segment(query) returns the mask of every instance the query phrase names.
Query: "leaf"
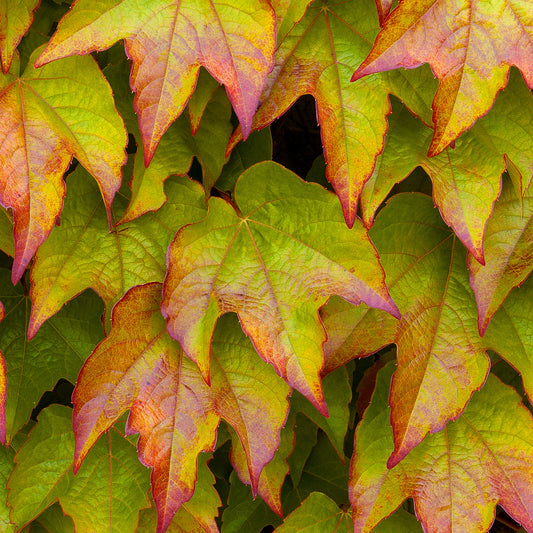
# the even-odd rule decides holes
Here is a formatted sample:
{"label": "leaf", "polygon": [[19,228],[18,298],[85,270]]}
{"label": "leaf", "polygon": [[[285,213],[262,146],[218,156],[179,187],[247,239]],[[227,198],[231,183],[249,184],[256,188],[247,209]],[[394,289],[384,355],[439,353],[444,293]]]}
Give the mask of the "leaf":
{"label": "leaf", "polygon": [[137,139],[139,145],[135,157],[134,169],[130,184],[131,194],[128,207],[116,224],[123,224],[131,221],[150,211],[157,211],[167,200],[164,190],[164,183],[170,175],[183,175],[189,172],[195,155],[202,166],[204,185],[209,192],[210,186],[220,174],[225,161],[225,149],[232,129],[231,120],[231,106],[222,90],[217,90],[206,104],[206,108],[201,111],[205,119],[197,125],[194,137],[191,133],[192,126],[185,113],[172,123],[162,138],[148,168],[144,164],[144,154],[139,130],[133,104],[133,97],[127,80],[130,70],[130,63],[125,59],[114,65],[109,65],[104,72],[113,89],[119,110],[123,116],[129,132]]}
{"label": "leaf", "polygon": [[0,449],[0,530],[3,533],[14,533],[16,529],[14,523],[13,525],[10,519],[10,509],[7,502],[8,495],[7,482],[9,476],[14,466],[13,461],[15,451],[12,446],[4,447],[3,445]]}
{"label": "leaf", "polygon": [[254,493],[264,466],[270,461],[279,444],[279,433],[286,419],[288,408],[288,387],[256,356],[252,346],[229,315],[223,319],[214,340],[211,388],[207,386],[197,368],[181,351],[179,345],[167,335],[164,318],[160,315],[161,284],[153,283],[130,289],[113,310],[111,333],[97,347],[82,369],[73,395],[74,411],[74,429],[76,436],[75,467],[77,468],[96,439],[114,423],[126,409],[131,408],[127,426],[127,433],[140,432],[139,455],[144,464],[152,467],[152,489],[158,513],[158,533],[167,528],[177,510],[192,497],[196,478],[196,462],[199,452],[214,449],[218,423],[221,416],[235,429],[245,449]]}
{"label": "leaf", "polygon": [[196,85],[200,66],[204,66],[215,79],[226,86],[226,92],[247,137],[249,133],[253,116],[268,73],[272,67],[275,44],[275,15],[267,0],[246,0],[230,4],[217,0],[188,1],[162,0],[152,1],[114,0],[95,6],[93,0],[78,0],[60,23],[57,31],[36,62],[38,66],[68,55],[104,50],[120,39],[125,39],[126,54],[134,61],[129,84],[135,92],[135,109],[138,115],[143,142],[146,167],[150,162],[162,135],[183,110]]}
{"label": "leaf", "polygon": [[350,475],[350,499],[354,512],[354,532],[369,532],[382,519],[394,511],[405,498],[412,497],[417,515],[425,531],[487,531],[494,518],[496,504],[501,505],[511,517],[529,530],[533,524],[532,492],[533,482],[533,421],[530,413],[522,404],[517,393],[490,374],[483,389],[475,393],[459,420],[448,423],[442,431],[429,436],[393,469],[387,470],[387,458],[393,448],[392,434],[388,421],[389,415],[387,394],[394,366],[390,364],[380,371],[372,401],[356,431],[355,446]]}
{"label": "leaf", "polygon": [[527,277],[533,268],[533,187],[529,187],[522,199],[508,180],[504,180],[500,197],[495,206],[494,212],[487,225],[485,237],[485,266],[481,266],[469,256],[468,261],[468,266],[470,270],[470,284],[476,296],[478,311],[478,325],[480,333],[484,333],[490,321],[513,287],[520,285]]}
{"label": "leaf", "polygon": [[346,433],[348,429],[349,417],[349,406],[352,396],[351,386],[348,377],[348,373],[346,368],[340,368],[323,378],[322,382],[325,400],[328,406],[329,417],[325,418],[313,408],[305,398],[298,393],[293,393],[291,400],[291,408],[294,413],[300,412],[304,414],[325,432],[336,451],[341,461],[344,461],[344,441]]}
{"label": "leaf", "polygon": [[[207,465],[210,454],[200,454],[198,466],[198,478],[196,482],[194,494],[191,499],[182,506],[177,512],[169,526],[166,533],[194,533],[219,532],[214,519],[221,504],[219,496],[214,486],[214,477]],[[154,505],[149,509],[141,510],[138,532],[148,532],[155,531],[157,526],[157,514]]]}
{"label": "leaf", "polygon": [[390,400],[395,449],[389,460],[390,467],[397,463],[430,432],[440,431],[448,421],[458,417],[474,391],[482,387],[489,369],[489,361],[477,329],[475,300],[469,286],[465,251],[454,235],[442,222],[429,197],[418,194],[401,194],[393,197],[377,218],[371,232],[371,236],[382,258],[391,292],[402,313],[396,337],[398,367],[392,381]]}
{"label": "leaf", "polygon": [[315,423],[310,420],[306,415],[296,413],[294,424],[294,448],[288,459],[290,474],[294,486],[298,486],[306,463],[313,449],[317,442],[317,434],[318,428]]}
{"label": "leaf", "polygon": [[[66,59],[40,69],[28,66],[22,76],[18,77],[18,62],[14,62],[9,73],[0,75],[0,198],[2,205],[13,209],[15,246],[15,253],[12,277],[14,284],[18,281],[38,247],[43,243],[54,226],[59,220],[65,189],[62,177],[74,155],[97,181],[109,215],[113,198],[121,183],[121,167],[125,161],[126,134],[123,123],[115,108],[110,88],[93,59],[75,57]],[[39,53],[38,49],[32,57]]]}
{"label": "leaf", "polygon": [[361,225],[350,230],[345,227],[335,196],[314,184],[307,184],[276,163],[263,161],[241,174],[235,192],[237,210],[220,198],[210,198],[208,216],[203,222],[185,227],[177,233],[167,255],[168,267],[161,310],[166,319],[168,332],[180,342],[186,354],[197,363],[204,377],[209,380],[209,347],[217,317],[229,311],[236,311],[243,328],[264,360],[272,364],[278,374],[310,400],[324,415],[327,411],[319,376],[323,363],[322,345],[326,337],[316,312],[333,292],[356,304],[362,300],[370,305],[381,308],[397,316],[397,311],[385,287],[380,265],[374,249]]}
{"label": "leaf", "polygon": [[307,8],[312,2],[312,0],[272,0],[271,3],[274,8],[276,14],[277,30],[277,41],[278,43],[283,41],[289,31],[293,28],[295,24],[299,22],[304,15]]}
{"label": "leaf", "polygon": [[[32,430],[28,439],[15,456],[16,465],[8,481],[9,503],[12,508],[11,516],[19,526],[25,525],[47,508],[54,500],[58,499],[64,512],[72,518],[77,533],[91,533],[95,531],[124,532],[134,532],[137,526],[139,510],[147,505],[148,472],[138,463],[133,445],[114,429],[99,441],[75,477],[72,472],[72,460],[74,449],[74,437],[71,424],[72,410],[63,406],[51,405],[39,413],[39,421]],[[32,479],[32,483],[28,485],[28,479]]]}
{"label": "leaf", "polygon": [[252,499],[252,495],[250,489],[240,481],[236,473],[234,471],[230,477],[230,490],[229,494],[228,505],[223,511],[221,533],[248,533],[254,531],[261,531],[268,525],[281,523],[280,519],[266,504],[261,498]]}
{"label": "leaf", "polygon": [[[0,350],[0,442],[4,444],[6,443],[6,408],[7,386],[7,372],[5,358]],[[5,318],[5,310],[1,301],[0,303],[0,322]]]}
{"label": "leaf", "polygon": [[533,172],[533,137],[528,132],[528,125],[533,119],[533,97],[514,69],[508,87],[498,98],[494,106],[494,112],[483,118],[457,141],[454,148],[448,148],[435,157],[427,157],[426,152],[430,142],[432,131],[415,118],[404,108],[393,106],[394,111],[389,120],[389,131],[386,138],[384,151],[378,160],[372,176],[366,184],[361,195],[361,207],[363,219],[368,227],[372,224],[376,210],[390,191],[393,185],[406,177],[419,165],[429,174],[433,183],[433,198],[443,217],[479,263],[484,263],[483,238],[485,227],[501,188],[501,176],[506,164],[516,166],[524,183],[528,184]]}
{"label": "leaf", "polygon": [[9,71],[15,50],[20,40],[33,22],[34,15],[33,13],[39,4],[39,0],[5,0],[0,6],[0,56],[3,74]]}
{"label": "leaf", "polygon": [[393,0],[375,0],[377,11],[378,9],[379,21],[380,19],[380,24],[382,24],[389,14],[390,11],[393,3]]}
{"label": "leaf", "polygon": [[498,0],[480,3],[469,0],[404,0],[387,18],[368,56],[354,73],[352,80],[360,80],[363,76],[400,67],[413,68],[427,62],[440,82],[433,101],[434,136],[428,151],[429,156],[437,155],[490,109],[498,91],[505,87],[511,64],[519,67],[528,86],[533,89],[533,71],[530,58],[530,51],[533,44],[533,33],[531,29],[529,4],[513,0]]}
{"label": "leaf", "polygon": [[28,533],[48,533],[52,532],[57,533],[75,533],[72,520],[70,517],[64,514],[59,504],[56,503],[49,507],[42,513],[41,513],[37,519],[28,526]]}
{"label": "leaf", "polygon": [[422,528],[415,516],[400,508],[391,515],[379,523],[373,530],[374,533],[422,533]]}
{"label": "leaf", "polygon": [[0,250],[11,257],[15,256],[14,255],[13,225],[12,217],[7,210],[0,205]]}
{"label": "leaf", "polygon": [[522,285],[512,290],[495,315],[487,329],[484,339],[487,347],[495,351],[520,372],[526,393],[531,402],[533,398],[533,337],[531,333],[533,329],[533,277],[529,276]]}
{"label": "leaf", "polygon": [[[257,487],[257,493],[276,514],[282,518],[283,512],[281,501],[281,495],[282,487],[289,470],[287,459],[294,447],[294,442],[293,423],[287,422],[280,432],[280,442],[275,454],[271,460],[266,464],[261,473]],[[230,432],[232,437],[232,446],[230,456],[231,462],[235,470],[241,481],[247,485],[251,485],[252,483],[247,467],[245,450],[243,448],[234,432]]]}
{"label": "leaf", "polygon": [[[31,339],[48,318],[52,316],[69,300],[87,288],[91,288],[104,300],[107,310],[132,286],[153,281],[162,281],[165,273],[165,258],[166,250],[176,231],[183,225],[204,218],[206,209],[203,190],[197,183],[184,177],[167,181],[168,202],[156,213],[152,213],[109,231],[104,210],[101,204],[98,191],[83,169],[77,169],[68,178],[69,193],[64,204],[61,226],[55,228],[36,256],[32,272],[31,298],[33,305],[28,334]],[[125,207],[124,199],[118,197],[113,208]]]}
{"label": "leaf", "polygon": [[207,106],[220,86],[218,83],[205,69],[201,68],[199,72],[199,77],[195,88],[188,103],[188,111],[192,134],[196,135]]}
{"label": "leaf", "polygon": [[327,496],[319,492],[312,492],[300,506],[287,517],[282,525],[275,529],[275,533],[317,533],[322,532],[327,533],[331,532],[344,533],[348,533],[351,531],[349,513],[340,509],[338,505]]}
{"label": "leaf", "polygon": [[0,324],[0,348],[6,359],[7,392],[6,397],[6,439],[9,444],[18,431],[28,420],[43,393],[52,389],[62,377],[74,383],[83,363],[103,334],[101,321],[102,309],[101,302],[94,294],[85,293],[65,307],[52,319],[41,330],[31,341],[27,341],[27,330],[30,312],[30,301],[20,285],[14,286],[9,282],[9,270],[0,269],[0,300],[4,303],[6,314],[4,319]]}
{"label": "leaf", "polygon": [[[392,92],[403,99],[416,114],[430,120],[428,102],[434,81],[428,69],[423,76],[399,73],[372,76],[354,85],[349,82],[351,73],[367,54],[379,29],[375,6],[373,0],[360,0],[356,10],[351,2],[315,2],[308,7],[303,18],[288,32],[277,48],[274,67],[261,97],[261,104],[254,118],[252,129],[261,129],[280,117],[301,95],[310,94],[315,98],[326,163],[327,180],[333,185],[342,205],[346,222],[351,228],[357,215],[357,203],[363,185],[372,173],[377,155],[381,152],[387,126],[386,117],[390,111],[388,94]],[[228,151],[240,140],[241,132],[237,130],[230,141]]]}

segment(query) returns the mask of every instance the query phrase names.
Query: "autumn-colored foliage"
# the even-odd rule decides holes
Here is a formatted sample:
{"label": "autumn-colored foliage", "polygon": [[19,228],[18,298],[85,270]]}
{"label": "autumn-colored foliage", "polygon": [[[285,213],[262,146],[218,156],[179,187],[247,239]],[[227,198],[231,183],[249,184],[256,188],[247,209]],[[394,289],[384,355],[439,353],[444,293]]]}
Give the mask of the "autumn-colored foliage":
{"label": "autumn-colored foliage", "polygon": [[[533,533],[533,85],[533,0],[115,0],[5,0],[0,3],[0,436],[0,532],[116,533],[215,532],[489,532],[495,519]],[[306,128],[289,126],[305,95],[314,99],[322,146],[298,175],[288,168],[308,147],[287,150],[280,139],[307,135]]]}

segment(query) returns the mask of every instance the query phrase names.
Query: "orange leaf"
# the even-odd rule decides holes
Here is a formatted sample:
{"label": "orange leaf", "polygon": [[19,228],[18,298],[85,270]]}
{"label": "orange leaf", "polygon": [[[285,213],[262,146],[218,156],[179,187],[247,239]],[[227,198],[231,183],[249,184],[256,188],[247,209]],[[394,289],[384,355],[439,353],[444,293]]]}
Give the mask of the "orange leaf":
{"label": "orange leaf", "polygon": [[352,81],[358,80],[367,75],[400,67],[413,68],[428,62],[440,83],[433,102],[434,136],[428,151],[429,156],[437,155],[490,109],[498,91],[506,86],[510,66],[514,65],[521,69],[526,83],[533,89],[533,31],[530,3],[517,0],[498,0],[479,2],[472,0],[404,0],[388,17],[368,56],[354,73]]}
{"label": "orange leaf", "polygon": [[200,452],[212,450],[215,444],[217,427],[221,416],[235,429],[245,451],[252,487],[255,494],[263,467],[271,460],[279,444],[279,434],[288,413],[288,388],[267,365],[262,364],[233,317],[226,317],[214,341],[211,388],[205,383],[196,365],[185,356],[177,343],[167,335],[164,318],[160,315],[161,284],[152,283],[131,288],[114,308],[111,332],[98,346],[82,368],[73,397],[74,408],[73,423],[76,437],[75,462],[76,470],[95,441],[128,409],[132,409],[126,426],[129,433],[140,432],[139,455],[144,464],[153,467],[152,479],[153,495],[158,512],[158,532],[165,531],[179,507],[193,496],[197,472],[197,457]]}
{"label": "orange leaf", "polygon": [[200,66],[204,66],[217,81],[225,85],[228,95],[242,126],[245,136],[249,134],[254,113],[268,73],[272,68],[275,43],[275,15],[267,0],[241,0],[229,3],[219,0],[155,0],[140,2],[120,0],[95,5],[94,0],[77,0],[59,24],[57,31],[37,61],[38,67],[61,57],[106,49],[120,39],[125,39],[126,52],[133,61],[130,82],[135,93],[135,108],[138,115],[143,142],[146,167],[151,160],[162,135],[183,110],[196,85]]}
{"label": "orange leaf", "polygon": [[[92,57],[79,58],[65,59],[37,70],[31,67],[32,60],[22,76],[18,77],[19,61],[13,62],[10,72],[5,75],[0,74],[0,201],[4,207],[12,207],[14,217],[15,254],[12,275],[13,282],[18,281],[35,252],[59,220],[65,189],[62,177],[73,155],[94,176],[98,183],[109,215],[113,198],[121,183],[121,167],[125,161],[126,134],[123,123],[115,108],[110,87]],[[34,60],[39,49],[32,56]]]}

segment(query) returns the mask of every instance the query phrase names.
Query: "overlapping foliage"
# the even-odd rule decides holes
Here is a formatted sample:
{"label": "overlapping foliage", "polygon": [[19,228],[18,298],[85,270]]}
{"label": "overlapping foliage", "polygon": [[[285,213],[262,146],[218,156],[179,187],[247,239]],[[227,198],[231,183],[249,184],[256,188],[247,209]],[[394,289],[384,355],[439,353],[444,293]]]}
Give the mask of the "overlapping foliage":
{"label": "overlapping foliage", "polygon": [[[0,6],[0,427],[1,531],[128,532],[347,531],[489,531],[499,506],[527,531],[533,531],[533,295],[533,3],[529,0],[399,0],[100,0],[3,1]],[[326,165],[317,160],[308,175],[299,176],[273,161],[269,127],[307,93],[314,97]]]}

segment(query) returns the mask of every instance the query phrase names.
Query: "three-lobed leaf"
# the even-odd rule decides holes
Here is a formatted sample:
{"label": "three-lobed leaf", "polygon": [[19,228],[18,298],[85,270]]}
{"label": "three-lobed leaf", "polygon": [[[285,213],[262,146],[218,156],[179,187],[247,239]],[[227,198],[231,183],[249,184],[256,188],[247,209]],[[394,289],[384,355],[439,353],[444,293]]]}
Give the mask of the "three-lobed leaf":
{"label": "three-lobed leaf", "polygon": [[37,249],[46,239],[55,224],[59,223],[65,190],[63,176],[73,155],[97,180],[109,216],[113,198],[121,183],[121,167],[125,161],[126,134],[123,123],[115,108],[110,87],[92,57],[73,57],[36,69],[30,63],[19,77],[19,61],[14,61],[9,72],[0,76],[0,203],[13,209],[15,246],[12,279],[17,283]]}
{"label": "three-lobed leaf", "polygon": [[186,354],[197,363],[204,376],[210,378],[210,344],[217,317],[229,311],[237,312],[241,325],[259,353],[289,385],[304,394],[324,415],[327,411],[320,380],[324,359],[322,345],[326,337],[318,318],[318,310],[332,294],[337,294],[354,304],[364,302],[398,316],[398,312],[387,291],[376,252],[361,223],[348,230],[335,196],[317,185],[303,182],[294,174],[274,162],[264,162],[251,167],[240,176],[235,189],[235,207],[221,198],[210,198],[208,217],[202,222],[184,227],[177,234],[169,249],[162,307],[169,333],[180,342]]}
{"label": "three-lobed leaf", "polygon": [[246,137],[250,131],[252,119],[268,73],[272,67],[275,44],[275,13],[267,0],[240,0],[231,4],[218,0],[155,0],[113,0],[95,5],[92,0],[77,0],[70,11],[60,22],[57,31],[36,62],[38,66],[68,55],[104,50],[120,39],[125,39],[126,52],[133,61],[130,83],[135,92],[135,108],[138,115],[143,142],[146,166],[151,160],[162,135],[183,110],[196,85],[200,66],[204,66],[216,80],[225,85],[228,96],[239,119]]}
{"label": "three-lobed leaf", "polygon": [[491,108],[498,91],[505,87],[511,65],[517,66],[521,71],[528,86],[533,89],[533,67],[530,59],[533,46],[533,31],[531,27],[531,12],[529,3],[515,0],[497,0],[479,3],[472,0],[404,0],[388,17],[369,54],[353,75],[352,80],[358,80],[367,75],[400,67],[413,68],[429,62],[435,75],[439,80],[439,86],[433,101],[434,136],[427,153],[431,156],[438,154]]}
{"label": "three-lobed leaf", "polygon": [[262,469],[271,460],[279,444],[279,433],[288,413],[288,387],[255,353],[253,348],[231,316],[225,317],[215,335],[210,386],[205,383],[196,365],[185,356],[178,345],[167,333],[164,320],[160,312],[161,284],[153,283],[132,288],[114,308],[111,332],[97,347],[82,369],[73,397],[74,409],[73,425],[76,438],[75,465],[77,469],[93,443],[129,408],[127,433],[139,432],[139,455],[144,464],[152,466],[152,491],[158,514],[158,532],[165,531],[177,510],[193,496],[196,478],[198,453],[214,449],[217,427],[222,416],[235,430],[245,451],[252,487],[256,493]]}
{"label": "three-lobed leaf", "polygon": [[496,503],[500,505],[516,520],[527,528],[533,527],[533,468],[533,420],[531,414],[522,404],[516,392],[490,374],[482,390],[475,393],[460,418],[447,424],[440,432],[428,436],[402,461],[391,469],[387,469],[387,458],[393,449],[392,432],[389,424],[388,391],[394,364],[389,364],[379,372],[371,404],[367,409],[355,435],[355,448],[350,470],[350,499],[353,508],[354,532],[370,532],[380,520],[391,514],[408,496],[413,498],[417,516],[426,531],[487,531],[493,521]]}

